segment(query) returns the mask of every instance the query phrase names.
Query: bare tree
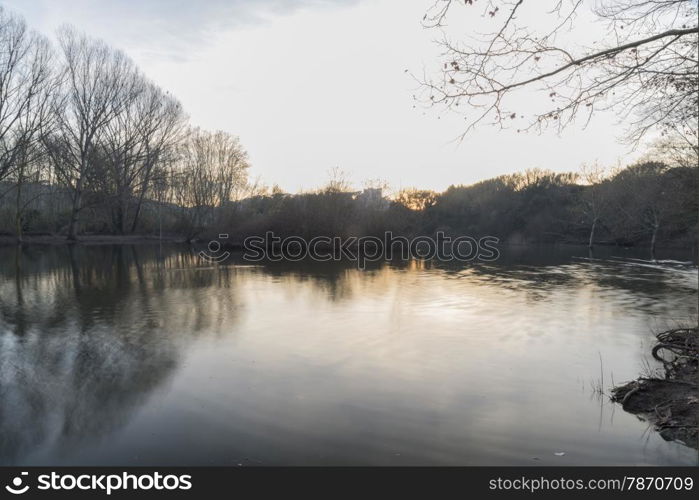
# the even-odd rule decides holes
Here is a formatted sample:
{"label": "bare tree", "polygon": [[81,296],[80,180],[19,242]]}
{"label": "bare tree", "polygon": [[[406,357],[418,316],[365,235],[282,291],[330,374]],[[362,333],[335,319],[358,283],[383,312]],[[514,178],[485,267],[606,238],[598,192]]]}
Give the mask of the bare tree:
{"label": "bare tree", "polygon": [[48,142],[52,163],[61,181],[70,191],[72,200],[71,216],[68,231],[68,239],[76,240],[80,212],[83,207],[83,196],[87,180],[96,170],[95,162],[98,157],[95,147],[109,122],[120,114],[133,97],[138,81],[133,63],[122,52],[112,49],[102,42],[78,33],[71,28],[65,27],[58,31],[62,60],[61,74],[62,80],[61,96],[54,107],[57,131]]}
{"label": "bare tree", "polygon": [[699,164],[699,136],[697,136],[696,131],[686,131],[678,127],[673,127],[650,145],[651,147],[647,155],[648,161],[659,160],[672,166],[681,167],[697,167]]}
{"label": "bare tree", "polygon": [[154,191],[156,195],[160,194],[163,187],[163,178],[158,167],[162,165],[168,165],[176,161],[178,146],[185,137],[186,129],[186,117],[178,100],[174,97],[153,84],[149,84],[142,98],[138,102],[141,119],[139,128],[143,153],[141,167],[137,171],[137,177],[138,181],[136,185],[137,199],[135,211],[131,228],[131,232],[135,232],[138,224],[144,199],[149,192]]}
{"label": "bare tree", "polygon": [[615,203],[615,210],[621,215],[621,219],[618,223],[638,229],[642,235],[650,235],[650,253],[651,259],[655,259],[655,251],[661,230],[667,225],[672,214],[678,212],[678,205],[684,205],[688,200],[678,199],[681,189],[681,185],[685,180],[681,175],[680,169],[671,169],[666,164],[658,162],[644,162],[619,171],[614,178],[614,188],[616,192],[613,198]]}
{"label": "bare tree", "polygon": [[47,111],[52,93],[51,48],[46,38],[28,30],[23,19],[8,13],[0,5],[0,182],[4,179],[25,160],[28,153],[32,149],[42,129],[48,126]]}
{"label": "bare tree", "polygon": [[183,116],[179,102],[148,81],[139,74],[133,74],[136,82],[128,87],[131,93],[122,109],[107,123],[96,146],[102,159],[98,164],[102,189],[112,202],[112,218],[115,229],[123,234],[130,230],[135,232],[144,198],[152,186],[154,169],[159,161],[163,161],[179,138],[179,134],[183,127]]}
{"label": "bare tree", "polygon": [[94,144],[95,158],[93,167],[95,171],[95,182],[100,188],[100,194],[104,196],[105,205],[111,206],[112,224],[119,233],[125,234],[128,222],[129,209],[132,204],[133,192],[139,166],[142,158],[139,130],[139,122],[141,118],[138,114],[136,103],[144,91],[145,81],[141,75],[134,72],[131,76],[133,84],[129,85],[130,95],[126,97],[126,101],[120,111],[105,123]]}
{"label": "bare tree", "polygon": [[247,170],[249,166],[247,153],[242,147],[237,137],[222,131],[212,132],[198,132],[196,139],[199,148],[201,161],[208,163],[215,181],[218,206],[223,207],[228,203],[237,199],[242,189],[246,187],[248,175]]}
{"label": "bare tree", "polygon": [[346,193],[352,191],[352,183],[348,173],[338,167],[333,167],[328,172],[328,182],[319,191],[323,193],[330,194]]}
{"label": "bare tree", "polygon": [[[426,26],[443,31],[441,75],[437,78],[420,78],[426,102],[465,112],[467,121],[465,134],[477,124],[486,121],[505,127],[521,130],[540,129],[553,124],[560,129],[580,117],[588,121],[597,110],[614,109],[628,125],[628,139],[636,144],[651,128],[677,126],[696,133],[699,80],[697,49],[697,2],[690,0],[598,0],[591,12],[582,12],[588,4],[580,0],[485,0],[482,15],[489,26],[487,34],[465,41],[451,39],[444,28],[460,8],[474,15],[476,1],[437,0],[422,20]],[[581,15],[592,16],[606,25],[603,37],[585,46],[579,41],[591,24],[577,24]],[[534,102],[534,111],[523,109],[514,97],[522,90],[535,91],[527,99]]]}
{"label": "bare tree", "polygon": [[581,193],[581,211],[584,218],[590,227],[588,242],[588,248],[593,249],[596,230],[608,208],[610,203],[609,190],[605,182],[607,178],[607,173],[604,168],[597,165],[592,166],[584,165],[580,177],[584,183],[584,187]]}
{"label": "bare tree", "polygon": [[[25,142],[15,156],[15,167],[9,177],[14,186],[15,214],[15,231],[18,243],[22,242],[23,238],[25,214],[30,206],[40,198],[48,194],[46,189],[46,160],[45,149],[39,140]],[[32,189],[26,189],[27,185]]]}
{"label": "bare tree", "polygon": [[213,133],[197,129],[190,130],[187,138],[179,147],[177,168],[171,180],[176,202],[187,210],[190,229],[190,236],[194,236],[205,222],[214,223],[216,208],[223,208],[247,187],[247,170],[249,166],[247,155],[237,137],[221,131]]}

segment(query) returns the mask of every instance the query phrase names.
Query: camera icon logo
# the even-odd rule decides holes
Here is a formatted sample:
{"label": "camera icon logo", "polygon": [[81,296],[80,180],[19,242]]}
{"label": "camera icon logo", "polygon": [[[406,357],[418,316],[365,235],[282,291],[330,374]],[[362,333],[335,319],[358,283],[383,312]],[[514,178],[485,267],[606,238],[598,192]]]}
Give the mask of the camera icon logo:
{"label": "camera icon logo", "polygon": [[29,472],[21,472],[20,476],[17,476],[12,480],[11,485],[6,485],[5,487],[7,491],[13,494],[18,495],[26,493],[29,489],[29,484],[22,487],[23,481],[23,476],[27,476]]}
{"label": "camera icon logo", "polygon": [[206,251],[200,251],[198,254],[201,259],[211,263],[217,264],[226,260],[232,254],[228,251],[221,252],[222,248],[221,244],[219,240],[224,240],[229,238],[228,234],[223,233],[218,235],[218,241],[217,239],[212,240],[208,243]]}

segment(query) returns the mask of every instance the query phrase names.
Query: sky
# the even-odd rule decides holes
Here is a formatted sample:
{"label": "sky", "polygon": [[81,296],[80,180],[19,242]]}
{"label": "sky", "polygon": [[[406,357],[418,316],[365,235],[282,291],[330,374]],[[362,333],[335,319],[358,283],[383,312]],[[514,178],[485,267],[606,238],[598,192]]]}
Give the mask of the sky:
{"label": "sky", "polygon": [[128,53],[150,79],[179,98],[193,125],[212,130],[223,130],[239,136],[251,159],[250,175],[269,185],[277,184],[289,192],[313,189],[328,181],[332,168],[342,170],[357,189],[370,180],[385,180],[393,190],[409,187],[442,190],[453,184],[468,184],[487,178],[532,168],[571,171],[588,162],[611,166],[627,164],[637,155],[617,139],[624,133],[613,115],[599,115],[588,127],[574,126],[559,134],[553,132],[519,134],[485,125],[458,141],[466,123],[461,116],[415,104],[413,98],[418,86],[410,75],[433,71],[438,67],[439,47],[433,42],[438,34],[421,26],[422,17],[434,0],[142,0],[0,0],[1,5],[24,16],[31,27],[53,38],[57,27],[67,23]]}

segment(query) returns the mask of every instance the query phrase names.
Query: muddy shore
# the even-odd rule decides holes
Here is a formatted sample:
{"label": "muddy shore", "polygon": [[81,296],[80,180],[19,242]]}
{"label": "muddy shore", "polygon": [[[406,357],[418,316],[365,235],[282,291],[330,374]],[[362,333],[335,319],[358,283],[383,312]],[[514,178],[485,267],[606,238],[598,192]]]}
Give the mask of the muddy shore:
{"label": "muddy shore", "polygon": [[668,330],[657,335],[657,342],[652,350],[653,357],[663,363],[664,377],[641,377],[636,380],[613,388],[611,399],[621,404],[624,410],[648,421],[663,438],[670,441],[677,441],[695,449],[699,449],[699,414],[698,359],[699,338],[697,327]]}

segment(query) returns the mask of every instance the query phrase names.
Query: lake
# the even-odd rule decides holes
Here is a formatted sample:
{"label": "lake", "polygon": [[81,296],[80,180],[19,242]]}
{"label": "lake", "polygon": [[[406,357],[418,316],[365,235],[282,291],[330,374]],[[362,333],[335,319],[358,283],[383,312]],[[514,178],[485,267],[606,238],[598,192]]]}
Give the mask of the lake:
{"label": "lake", "polygon": [[655,330],[697,320],[697,267],[684,255],[669,255],[661,262],[646,262],[646,253],[607,247],[590,256],[587,249],[568,247],[502,247],[500,261],[460,265],[430,261],[387,263],[360,270],[350,263],[267,263],[251,266],[238,257],[220,266],[200,261],[188,246],[37,246],[0,248],[0,463],[6,465],[238,465],[697,465],[697,451],[663,439],[643,422],[595,391],[660,368],[650,355]]}

